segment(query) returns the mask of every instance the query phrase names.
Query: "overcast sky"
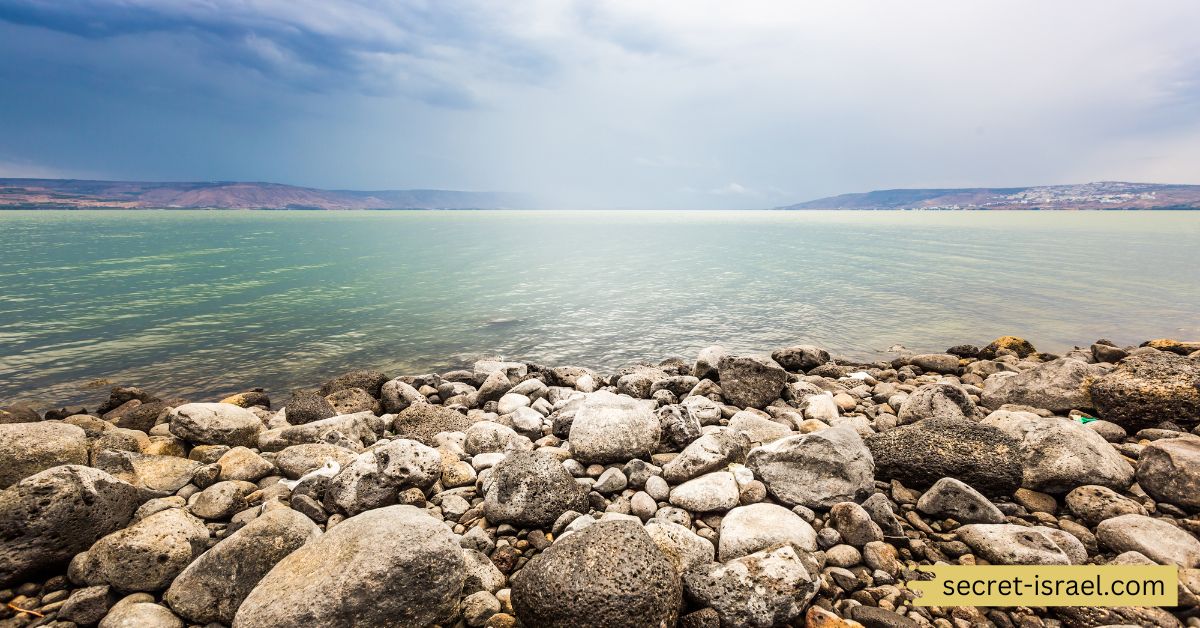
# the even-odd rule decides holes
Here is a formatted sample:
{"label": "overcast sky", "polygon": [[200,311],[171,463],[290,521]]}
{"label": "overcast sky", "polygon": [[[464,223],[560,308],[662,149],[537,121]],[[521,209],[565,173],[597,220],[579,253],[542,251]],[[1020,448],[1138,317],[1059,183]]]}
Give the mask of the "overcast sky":
{"label": "overcast sky", "polygon": [[0,175],[165,180],[262,180],[320,187],[366,189],[437,188],[525,192],[567,207],[767,207],[839,193],[898,187],[1008,186],[1113,180],[1200,183],[1200,2],[1010,1],[866,2],[646,1],[595,2],[244,0],[0,0]]}

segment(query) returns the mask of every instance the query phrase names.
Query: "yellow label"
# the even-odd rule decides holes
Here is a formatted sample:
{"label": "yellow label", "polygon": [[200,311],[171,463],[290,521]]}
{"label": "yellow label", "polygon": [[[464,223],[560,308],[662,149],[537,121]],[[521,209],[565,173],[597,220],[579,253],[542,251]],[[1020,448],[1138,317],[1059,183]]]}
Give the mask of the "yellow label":
{"label": "yellow label", "polygon": [[937,565],[920,567],[934,574],[934,580],[908,582],[908,587],[922,595],[912,603],[919,606],[1161,606],[1174,607],[1178,601],[1178,572],[1175,566],[1149,565],[1082,565],[1074,566],[1052,565]]}

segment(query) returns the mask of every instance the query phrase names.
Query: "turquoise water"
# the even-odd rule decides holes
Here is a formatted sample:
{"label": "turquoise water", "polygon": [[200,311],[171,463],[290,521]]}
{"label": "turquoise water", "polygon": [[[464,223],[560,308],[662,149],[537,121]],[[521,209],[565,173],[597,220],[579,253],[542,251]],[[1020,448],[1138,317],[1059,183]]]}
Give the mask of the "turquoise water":
{"label": "turquoise water", "polygon": [[103,212],[0,212],[0,404],[17,400],[60,403],[103,396],[87,385],[98,378],[201,399],[260,385],[282,398],[291,387],[312,385],[346,369],[372,367],[399,374],[460,366],[486,355],[606,368],[641,359],[688,356],[709,343],[753,353],[804,341],[857,357],[875,356],[896,343],[924,352],[962,343],[983,343],[1000,334],[1022,334],[1042,349],[1059,351],[1103,336],[1124,344],[1165,336],[1200,340],[1200,213],[1194,212],[285,212],[191,211]]}

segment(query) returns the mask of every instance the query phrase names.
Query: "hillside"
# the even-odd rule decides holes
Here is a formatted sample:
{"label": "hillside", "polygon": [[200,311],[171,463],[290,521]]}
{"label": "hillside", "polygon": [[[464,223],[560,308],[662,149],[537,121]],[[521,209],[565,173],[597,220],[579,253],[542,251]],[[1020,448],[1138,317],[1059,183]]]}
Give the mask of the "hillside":
{"label": "hillside", "polygon": [[1012,210],[1016,209],[1063,210],[1095,210],[1200,209],[1200,185],[1181,185],[1114,182],[1099,182],[1087,184],[1008,188],[915,189],[882,190],[829,197],[777,208],[788,210],[831,209],[878,210],[914,209],[949,210],[961,209],[978,210]]}
{"label": "hillside", "polygon": [[396,190],[374,191],[328,190],[271,183],[245,182],[136,182],[42,179],[0,179],[0,209],[181,208],[346,210],[351,209],[493,209],[530,206],[529,200],[512,194],[439,190]]}

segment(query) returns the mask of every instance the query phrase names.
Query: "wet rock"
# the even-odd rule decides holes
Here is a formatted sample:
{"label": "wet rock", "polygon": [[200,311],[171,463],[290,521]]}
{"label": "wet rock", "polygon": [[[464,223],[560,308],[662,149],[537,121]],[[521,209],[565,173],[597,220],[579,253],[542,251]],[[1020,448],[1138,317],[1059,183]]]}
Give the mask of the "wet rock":
{"label": "wet rock", "polygon": [[182,439],[197,444],[244,446],[252,447],[256,445],[257,437],[264,427],[258,416],[249,410],[229,404],[213,403],[191,403],[174,408],[170,415],[170,433]]}
{"label": "wet rock", "polygon": [[473,422],[463,414],[443,406],[424,403],[412,404],[396,416],[392,426],[394,432],[400,437],[414,440],[429,446],[436,446],[435,436],[442,432],[466,432]]}
{"label": "wet rock", "polygon": [[694,598],[702,605],[715,609],[720,616],[721,626],[742,627],[768,627],[788,624],[800,616],[818,589],[818,581],[791,545],[785,545],[774,549],[761,551],[723,563],[712,563],[707,569],[694,571],[685,575],[685,588],[690,598]]}
{"label": "wet rock", "polygon": [[588,395],[576,412],[570,430],[569,439],[575,458],[584,463],[601,463],[624,462],[634,458],[647,458],[657,448],[661,434],[660,423],[653,410],[653,403],[615,394],[605,391],[599,391]]}
{"label": "wet rock", "polygon": [[687,445],[679,455],[663,466],[663,477],[670,483],[681,483],[698,476],[723,468],[731,463],[739,463],[745,461],[750,447],[749,439],[744,435],[731,430],[720,429],[708,432]]}
{"label": "wet rock", "polygon": [[284,407],[287,420],[291,425],[302,425],[336,416],[338,413],[324,396],[311,391],[301,390],[295,390]]}
{"label": "wet rock", "polygon": [[441,477],[442,459],[438,451],[415,441],[404,439],[398,439],[374,448],[362,454],[330,480],[325,499],[326,509],[335,509],[348,515],[353,516],[365,511],[397,503],[399,493],[409,488],[424,490],[432,486]]}
{"label": "wet rock", "polygon": [[185,568],[173,582],[163,598],[178,613],[189,621],[202,624],[217,622],[228,625],[232,622],[237,609],[258,583],[280,560],[307,542],[320,536],[320,530],[308,518],[293,510],[278,508],[266,512],[214,546]]}
{"label": "wet rock", "polygon": [[740,493],[737,483],[732,473],[726,472],[713,472],[694,478],[672,489],[669,498],[670,504],[694,512],[707,512],[728,510],[738,505]]}
{"label": "wet rock", "polygon": [[0,587],[19,582],[28,574],[64,563],[77,553],[87,549],[98,539],[124,527],[144,499],[142,491],[99,470],[75,465],[65,465],[52,468],[29,477],[0,492]]}
{"label": "wet rock", "polygon": [[777,350],[771,354],[772,359],[788,371],[807,371],[827,363],[830,359],[830,354],[823,349],[812,345],[797,345]]}
{"label": "wet rock", "polygon": [[951,419],[974,419],[975,404],[965,390],[952,384],[934,383],[920,387],[910,395],[899,408],[898,419],[901,424],[907,424],[930,418]]}
{"label": "wet rock", "polygon": [[901,426],[866,438],[866,445],[875,461],[876,474],[882,479],[897,479],[907,486],[927,487],[944,477],[953,477],[988,495],[1009,495],[1021,486],[1023,469],[1019,458],[1020,442],[997,428],[972,422],[941,419],[928,419],[911,425]]}
{"label": "wet rock", "polygon": [[148,432],[158,423],[160,418],[166,418],[169,414],[171,406],[164,402],[158,401],[154,402],[143,403],[124,413],[113,421],[113,425],[119,428],[138,430],[144,432]]}
{"label": "wet rock", "polygon": [[271,405],[269,397],[263,389],[255,389],[249,391],[238,393],[222,399],[220,403],[227,403],[245,408],[250,408],[255,406],[259,406],[269,409]]}
{"label": "wet rock", "polygon": [[1200,362],[1167,352],[1151,352],[1127,357],[1114,370],[1091,385],[1091,395],[1101,418],[1125,426],[1150,426],[1167,420],[1183,424],[1194,424],[1200,421]]}
{"label": "wet rock", "polygon": [[1148,494],[1157,500],[1167,502],[1192,511],[1200,511],[1200,438],[1189,436],[1154,441],[1145,447],[1139,456],[1136,475],[1139,486]]}
{"label": "wet rock", "polygon": [[517,616],[525,625],[544,627],[608,626],[615,627],[653,626],[674,626],[681,603],[681,580],[675,566],[660,551],[640,524],[627,521],[601,521],[564,537],[533,559],[512,577],[512,602]]}
{"label": "wet rock", "polygon": [[1001,511],[985,497],[967,484],[953,478],[942,478],[923,494],[917,504],[917,509],[928,515],[946,518],[951,518],[964,523],[1004,523],[1006,519]]}
{"label": "wet rock", "polygon": [[773,361],[749,356],[725,356],[718,362],[718,371],[723,396],[731,404],[741,408],[749,407],[762,408],[779,397],[788,380],[788,374],[784,369]]}
{"label": "wet rock", "polygon": [[1072,565],[1070,555],[1060,547],[1055,538],[1046,533],[1047,528],[1029,527],[1010,524],[971,524],[960,527],[955,532],[960,539],[993,564],[1031,565]]}
{"label": "wet rock", "polygon": [[1183,356],[1187,356],[1200,350],[1200,342],[1192,341],[1180,341],[1173,339],[1162,338],[1158,339],[1153,339],[1142,343],[1140,347],[1150,347],[1161,351],[1173,353]]}
{"label": "wet rock", "polygon": [[375,398],[380,397],[382,386],[389,380],[383,373],[371,370],[358,370],[345,373],[334,378],[322,385],[318,392],[321,396],[326,397],[343,390],[355,388],[362,389]]}
{"label": "wet rock", "polygon": [[42,421],[42,416],[33,408],[26,405],[15,404],[10,406],[0,407],[0,424],[30,423]]}
{"label": "wet rock", "polygon": [[164,588],[204,550],[210,532],[201,521],[181,509],[175,508],[158,512],[101,539],[85,552],[77,555],[70,563],[70,578],[77,583],[92,586],[106,584],[121,592],[154,592]]}
{"label": "wet rock", "polygon": [[839,502],[853,500],[867,493],[874,485],[875,466],[871,454],[855,431],[847,427],[837,427],[778,440],[750,451],[746,464],[765,485],[772,496],[788,506],[803,505],[810,508],[828,508]]}
{"label": "wet rock", "polygon": [[803,551],[812,552],[817,550],[816,531],[800,517],[784,507],[768,503],[759,503],[732,509],[721,521],[718,551],[721,563],[769,548],[781,543],[788,543]]}
{"label": "wet rock", "polygon": [[9,487],[23,479],[50,468],[65,464],[87,465],[88,461],[88,442],[85,431],[79,427],[65,423],[48,422],[0,424],[0,490]]}
{"label": "wet rock", "polygon": [[238,610],[232,627],[310,628],[314,626],[377,626],[388,625],[423,626],[446,621],[455,614],[465,579],[463,556],[455,538],[441,522],[412,506],[388,506],[348,518],[316,540],[309,542],[282,559],[254,588]]}
{"label": "wet rock", "polygon": [[571,476],[557,459],[547,454],[530,452],[514,452],[495,466],[485,487],[484,513],[489,521],[531,527],[548,526],[564,513],[571,510],[586,512],[588,491]]}
{"label": "wet rock", "polygon": [[1191,534],[1165,521],[1138,514],[1127,514],[1103,520],[1096,528],[1096,536],[1101,545],[1117,553],[1132,551],[1138,552],[1160,564],[1173,564],[1188,568],[1200,567],[1200,541]]}
{"label": "wet rock", "polygon": [[1118,490],[1123,490],[1133,483],[1134,470],[1111,445],[1095,432],[1074,421],[1058,417],[1043,417],[1027,412],[995,411],[983,420],[982,424],[995,427],[1021,442],[1018,448],[1023,470],[1022,487],[1059,495],[1085,484],[1103,485]]}

